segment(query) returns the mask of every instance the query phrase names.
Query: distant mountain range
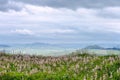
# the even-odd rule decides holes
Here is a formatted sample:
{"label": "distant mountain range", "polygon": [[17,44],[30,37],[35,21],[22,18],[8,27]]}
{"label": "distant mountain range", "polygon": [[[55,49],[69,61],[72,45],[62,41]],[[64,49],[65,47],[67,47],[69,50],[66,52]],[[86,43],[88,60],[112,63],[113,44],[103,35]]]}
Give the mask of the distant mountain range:
{"label": "distant mountain range", "polygon": [[104,49],[104,48],[98,45],[91,45],[84,48],[85,49]]}
{"label": "distant mountain range", "polygon": [[85,49],[93,49],[106,50],[120,50],[120,48],[116,47],[110,48],[105,48],[98,45],[91,45],[84,48]]}
{"label": "distant mountain range", "polygon": [[56,45],[47,43],[43,43],[35,42],[37,43],[33,43],[23,44],[19,46],[18,44],[18,47],[25,47],[38,48],[45,48],[56,47]]}
{"label": "distant mountain range", "polygon": [[[46,48],[50,47],[54,47],[57,48],[55,47],[68,48],[77,48],[75,47],[80,48],[80,45],[76,45],[75,44],[73,45],[72,45],[68,44],[70,45],[66,44],[55,44],[43,43],[35,42],[37,43],[33,43],[25,44],[21,45],[21,47],[34,47],[35,48],[42,47]],[[107,47],[109,48],[102,47],[98,45],[90,45],[84,48],[85,49],[93,49],[106,50],[120,50],[120,48],[118,47],[113,47],[111,48]]]}
{"label": "distant mountain range", "polygon": [[35,42],[37,43],[33,43],[21,45],[21,46],[32,47],[47,47],[45,48],[50,47],[52,47],[55,48],[53,47],[58,48],[80,48],[81,45],[77,44],[79,45],[73,44],[53,44],[47,43],[43,43]]}
{"label": "distant mountain range", "polygon": [[0,44],[0,47],[4,48],[9,47],[11,46],[8,45]]}
{"label": "distant mountain range", "polygon": [[[18,47],[23,48],[29,47],[33,48],[37,48],[41,47],[46,48],[59,48],[57,47],[62,48],[80,48],[80,45],[74,45],[76,44],[72,45],[68,44],[70,45],[66,44],[68,45],[64,44],[56,44],[42,43],[37,42],[35,43],[22,44],[10,45],[0,44],[0,48],[4,48],[15,47],[16,49],[16,47],[20,48]],[[120,47],[113,47],[111,48],[107,47],[109,48],[102,47],[98,45],[90,45],[82,49],[92,49],[105,50],[120,50]]]}
{"label": "distant mountain range", "polygon": [[114,47],[112,48],[106,48],[106,50],[120,50],[120,48]]}
{"label": "distant mountain range", "polygon": [[27,46],[48,46],[52,44],[44,43],[32,43],[30,44],[24,44]]}

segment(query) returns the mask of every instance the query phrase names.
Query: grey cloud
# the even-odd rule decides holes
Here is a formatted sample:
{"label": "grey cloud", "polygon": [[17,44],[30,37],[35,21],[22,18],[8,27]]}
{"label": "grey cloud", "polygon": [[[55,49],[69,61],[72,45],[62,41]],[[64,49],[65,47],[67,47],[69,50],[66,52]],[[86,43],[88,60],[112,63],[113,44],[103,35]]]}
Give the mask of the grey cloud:
{"label": "grey cloud", "polygon": [[8,2],[8,0],[0,0],[0,10],[2,11],[6,11],[6,6]]}
{"label": "grey cloud", "polygon": [[0,0],[0,11],[5,11],[12,10],[19,11],[24,7],[22,5],[11,0]]}
{"label": "grey cloud", "polygon": [[118,18],[119,20],[120,16],[120,13],[119,15],[120,11],[120,7],[107,7],[109,8],[104,8],[98,11],[97,13],[99,13],[96,15],[101,17],[115,19],[113,18],[117,19]]}
{"label": "grey cloud", "polygon": [[23,8],[17,5],[13,5],[15,4],[9,5],[8,3],[9,1],[22,2],[22,3],[35,5],[42,6],[47,6],[57,8],[63,8],[76,9],[80,7],[89,8],[100,8],[112,6],[120,6],[120,0],[93,0],[95,1],[91,0],[0,0],[0,10],[2,11],[6,11],[10,9],[12,9],[18,11],[22,9]]}
{"label": "grey cloud", "polygon": [[20,1],[26,3],[37,5],[44,6],[48,6],[58,8],[63,8],[61,7],[65,8],[76,9],[80,7],[93,8],[102,8],[108,6],[120,6],[120,0],[14,0],[16,1]]}
{"label": "grey cloud", "polygon": [[0,4],[6,4],[8,1],[9,0],[0,0]]}

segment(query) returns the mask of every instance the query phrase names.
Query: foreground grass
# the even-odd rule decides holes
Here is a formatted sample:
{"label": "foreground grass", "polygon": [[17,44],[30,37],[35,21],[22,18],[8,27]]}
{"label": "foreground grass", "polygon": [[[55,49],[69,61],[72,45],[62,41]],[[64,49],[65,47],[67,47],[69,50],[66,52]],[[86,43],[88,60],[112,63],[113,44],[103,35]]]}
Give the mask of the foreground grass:
{"label": "foreground grass", "polygon": [[78,52],[76,53],[68,56],[50,57],[37,56],[23,55],[18,55],[20,54],[15,55],[11,55],[3,53],[0,53],[0,80],[120,80],[120,56],[116,55],[104,56],[98,56],[86,54],[79,54]]}

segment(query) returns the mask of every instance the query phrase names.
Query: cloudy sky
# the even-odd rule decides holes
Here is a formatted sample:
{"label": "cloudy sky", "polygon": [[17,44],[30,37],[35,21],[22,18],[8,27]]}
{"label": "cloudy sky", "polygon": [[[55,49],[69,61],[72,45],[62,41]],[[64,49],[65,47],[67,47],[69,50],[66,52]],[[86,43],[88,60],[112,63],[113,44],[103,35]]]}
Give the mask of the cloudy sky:
{"label": "cloudy sky", "polygon": [[93,44],[100,43],[120,43],[120,0],[0,0],[0,44],[7,43],[31,43],[36,42],[55,43],[95,43]]}

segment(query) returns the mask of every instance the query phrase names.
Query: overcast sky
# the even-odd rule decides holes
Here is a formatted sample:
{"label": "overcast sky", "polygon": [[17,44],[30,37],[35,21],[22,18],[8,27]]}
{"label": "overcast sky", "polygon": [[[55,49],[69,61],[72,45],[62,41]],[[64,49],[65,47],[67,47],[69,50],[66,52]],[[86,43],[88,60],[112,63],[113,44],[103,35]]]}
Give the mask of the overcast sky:
{"label": "overcast sky", "polygon": [[120,0],[0,0],[0,44],[7,43],[31,43],[35,42],[56,43],[91,43],[91,42],[95,44],[98,43],[120,43]]}

